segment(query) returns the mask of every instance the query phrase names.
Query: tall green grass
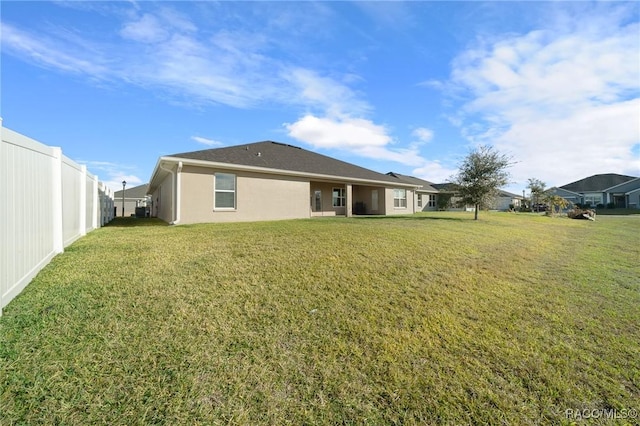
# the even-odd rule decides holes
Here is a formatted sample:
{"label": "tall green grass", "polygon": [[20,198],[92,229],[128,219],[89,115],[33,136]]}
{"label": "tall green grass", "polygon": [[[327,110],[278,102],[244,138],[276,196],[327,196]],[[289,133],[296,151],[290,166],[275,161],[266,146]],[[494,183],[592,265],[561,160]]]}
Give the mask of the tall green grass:
{"label": "tall green grass", "polygon": [[611,422],[635,425],[627,410],[640,409],[640,220],[636,217],[603,217],[594,222],[502,213],[483,214],[478,222],[466,213],[431,213],[406,217],[331,219],[168,227],[152,221],[120,220],[79,240],[54,260],[5,310],[0,322],[0,424],[514,424],[571,424],[566,410],[614,410],[627,416]]}

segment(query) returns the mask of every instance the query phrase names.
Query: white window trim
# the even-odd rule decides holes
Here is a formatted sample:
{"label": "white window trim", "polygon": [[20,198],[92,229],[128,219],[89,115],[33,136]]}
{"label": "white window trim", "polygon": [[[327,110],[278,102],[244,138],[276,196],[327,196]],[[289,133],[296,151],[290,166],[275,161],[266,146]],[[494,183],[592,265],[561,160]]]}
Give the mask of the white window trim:
{"label": "white window trim", "polygon": [[[213,211],[237,211],[237,175],[232,173],[225,173],[221,172],[219,173],[214,173],[213,201]],[[216,190],[216,176],[221,174],[228,175],[232,175],[234,178],[234,190]],[[216,207],[216,192],[224,193],[234,193],[234,207]]]}
{"label": "white window trim", "polygon": [[[333,188],[332,189],[332,207],[335,208],[342,208],[346,207],[346,192],[345,188],[335,187]],[[338,195],[337,199],[338,201],[342,200],[342,205],[336,205],[335,203],[336,199],[334,196],[334,191],[337,191],[336,190],[340,191],[340,195]]]}
{"label": "white window trim", "polygon": [[[393,190],[394,205],[394,209],[407,209],[407,190],[405,189],[397,188]],[[404,191],[404,197],[396,197],[396,191]],[[399,206],[396,206],[396,200],[399,200]],[[404,200],[404,206],[401,205],[403,200]]]}

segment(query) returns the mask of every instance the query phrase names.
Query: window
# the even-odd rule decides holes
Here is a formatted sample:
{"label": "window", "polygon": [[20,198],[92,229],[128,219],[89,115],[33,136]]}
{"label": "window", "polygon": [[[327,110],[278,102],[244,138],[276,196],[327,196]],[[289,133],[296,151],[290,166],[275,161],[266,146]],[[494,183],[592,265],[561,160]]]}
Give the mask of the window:
{"label": "window", "polygon": [[333,207],[344,207],[345,205],[345,189],[343,188],[333,188]]}
{"label": "window", "polygon": [[421,208],[423,206],[422,195],[423,194],[418,194],[417,197],[417,206]]}
{"label": "window", "polygon": [[312,204],[312,211],[317,212],[318,212],[322,211],[322,194],[320,190],[315,190],[313,199]]}
{"label": "window", "polygon": [[602,198],[602,194],[585,194],[584,201],[584,203],[595,207],[596,206],[603,203]]}
{"label": "window", "polygon": [[428,206],[431,207],[436,207],[436,195],[434,194],[429,194]]}
{"label": "window", "polygon": [[372,199],[372,207],[371,207],[373,211],[377,211],[379,207],[378,204],[378,190],[376,189],[377,190],[372,190],[372,195],[371,193]]}
{"label": "window", "polygon": [[407,199],[406,190],[404,189],[394,189],[394,207],[397,208],[406,208],[407,204]]}
{"label": "window", "polygon": [[215,173],[215,186],[214,209],[236,209],[236,176],[233,174],[219,173]]}

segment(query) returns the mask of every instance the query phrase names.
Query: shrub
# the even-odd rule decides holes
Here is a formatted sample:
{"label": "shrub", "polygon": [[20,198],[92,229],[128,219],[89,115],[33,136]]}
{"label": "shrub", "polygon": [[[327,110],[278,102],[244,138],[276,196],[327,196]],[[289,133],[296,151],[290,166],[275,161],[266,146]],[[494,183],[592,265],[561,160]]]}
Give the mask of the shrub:
{"label": "shrub", "polygon": [[601,203],[600,203],[596,205],[596,209],[603,209],[604,207],[605,206]]}
{"label": "shrub", "polygon": [[609,209],[614,209],[615,207],[615,203],[611,202],[609,202],[608,204],[607,202],[606,208]]}

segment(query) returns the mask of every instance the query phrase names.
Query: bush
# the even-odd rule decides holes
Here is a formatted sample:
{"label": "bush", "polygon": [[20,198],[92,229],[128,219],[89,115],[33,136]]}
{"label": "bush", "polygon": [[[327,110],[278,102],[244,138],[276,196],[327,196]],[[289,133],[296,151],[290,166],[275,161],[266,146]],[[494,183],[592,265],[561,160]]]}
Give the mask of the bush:
{"label": "bush", "polygon": [[615,207],[615,203],[613,202],[609,202],[608,204],[607,202],[606,208],[609,209],[614,209]]}
{"label": "bush", "polygon": [[604,207],[605,206],[601,203],[600,203],[596,205],[596,209],[603,209]]}

